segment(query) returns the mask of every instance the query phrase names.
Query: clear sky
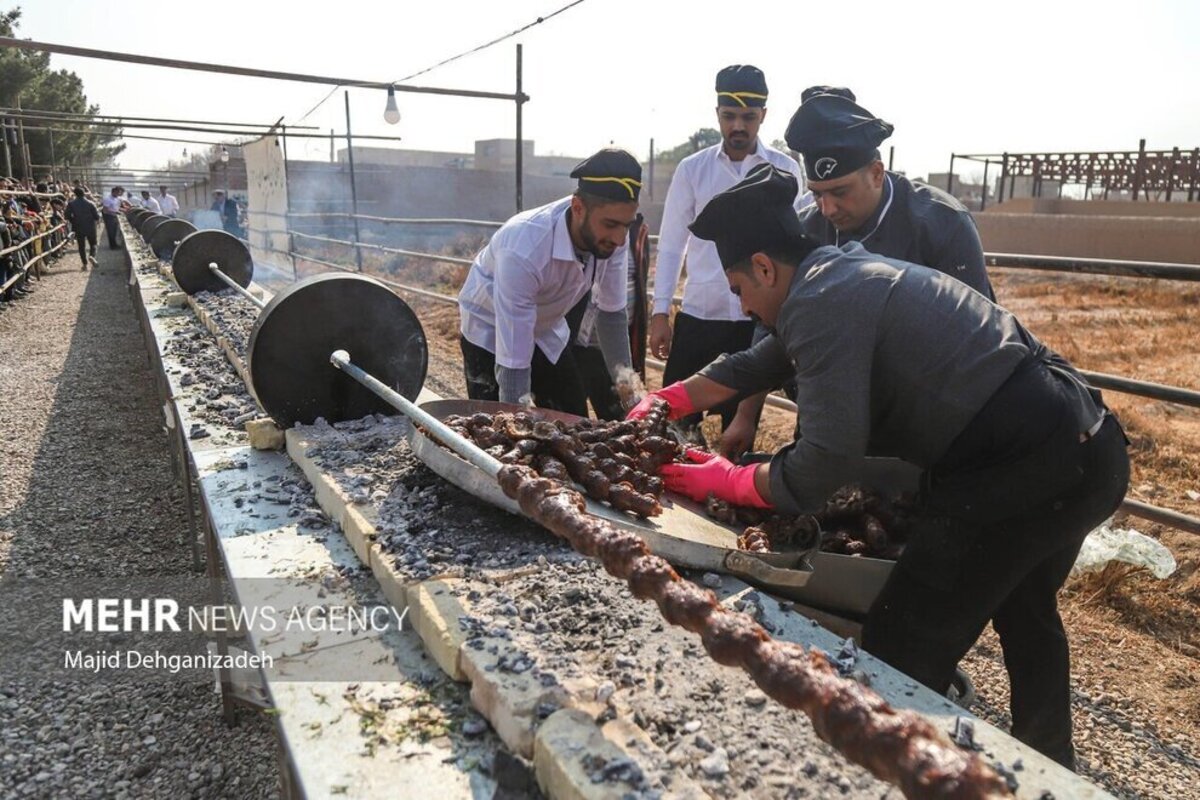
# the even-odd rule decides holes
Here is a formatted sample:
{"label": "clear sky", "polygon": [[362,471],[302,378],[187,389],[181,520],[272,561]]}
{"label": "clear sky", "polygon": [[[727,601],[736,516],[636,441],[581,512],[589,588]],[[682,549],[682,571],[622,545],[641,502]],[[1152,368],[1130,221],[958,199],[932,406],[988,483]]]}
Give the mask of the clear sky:
{"label": "clear sky", "polygon": [[[729,63],[752,63],[764,70],[771,92],[763,139],[780,138],[804,88],[813,84],[849,85],[864,106],[895,125],[896,166],[914,175],[945,170],[951,152],[1135,149],[1144,136],[1150,149],[1200,146],[1200,4],[1192,0],[1145,0],[1135,3],[1073,2],[808,2],[757,0],[718,4],[684,0],[589,0],[518,37],[411,81],[418,85],[512,92],[515,78],[515,41],[524,43],[525,132],[541,154],[585,155],[612,142],[646,158],[651,136],[660,149],[678,144],[700,126],[715,126],[713,82],[716,71]],[[90,0],[24,0],[19,35],[37,40],[184,59],[383,81],[397,79],[550,13],[568,0],[441,0],[437,2],[209,2],[101,3]],[[130,115],[296,123],[330,88],[53,55],[52,66],[73,69],[103,112]],[[501,101],[399,95],[403,118],[397,127],[382,122],[385,94],[379,90],[350,90],[355,133],[398,134],[412,148],[471,151],[474,140],[514,136],[514,105]],[[119,162],[126,167],[149,167],[181,154],[184,145],[130,140]],[[344,102],[340,90],[306,122],[344,131]],[[329,145],[288,143],[291,158],[327,159]]]}

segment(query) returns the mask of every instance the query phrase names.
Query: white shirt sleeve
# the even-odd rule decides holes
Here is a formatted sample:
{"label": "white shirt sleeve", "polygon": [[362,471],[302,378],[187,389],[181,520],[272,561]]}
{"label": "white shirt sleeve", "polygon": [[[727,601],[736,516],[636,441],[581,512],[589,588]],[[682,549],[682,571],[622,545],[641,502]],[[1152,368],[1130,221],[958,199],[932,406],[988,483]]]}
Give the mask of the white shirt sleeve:
{"label": "white shirt sleeve", "polygon": [[799,189],[793,203],[794,209],[798,212],[812,203],[811,193],[807,190],[805,177],[803,171],[798,163],[788,155],[784,160],[785,163],[780,166],[796,177]]}
{"label": "white shirt sleeve", "polygon": [[696,217],[694,186],[687,172],[686,162],[681,162],[672,178],[666,198],[660,230],[658,253],[655,265],[653,314],[669,314],[672,305],[672,301],[679,279],[688,238],[690,233],[687,227]]}
{"label": "white shirt sleeve", "polygon": [[625,244],[618,248],[606,262],[604,270],[597,281],[593,299],[600,311],[613,312],[626,309],[628,297],[628,253],[629,245],[627,236]]}
{"label": "white shirt sleeve", "polygon": [[496,348],[496,364],[511,369],[529,368],[532,364],[537,316],[536,298],[540,280],[539,272],[524,258],[506,250],[495,253],[494,284],[494,303]]}

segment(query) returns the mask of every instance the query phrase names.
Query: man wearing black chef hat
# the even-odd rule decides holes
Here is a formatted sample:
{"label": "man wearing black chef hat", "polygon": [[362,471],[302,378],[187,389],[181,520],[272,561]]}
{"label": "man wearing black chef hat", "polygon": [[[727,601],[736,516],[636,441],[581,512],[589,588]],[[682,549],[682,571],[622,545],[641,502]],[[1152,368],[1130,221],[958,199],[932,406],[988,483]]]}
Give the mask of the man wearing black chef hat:
{"label": "man wearing black chef hat", "polygon": [[[912,182],[902,175],[885,170],[878,147],[892,134],[894,127],[857,104],[854,93],[843,87],[813,86],[802,92],[802,101],[787,127],[786,140],[790,148],[801,153],[814,205],[801,212],[802,231],[818,244],[841,245],[855,240],[870,252],[930,267],[959,280],[994,301],[995,297],[986,272],[981,240],[969,211],[956,199],[936,187]],[[721,444],[722,451],[734,457],[753,445],[765,394],[743,401]]]}
{"label": "man wearing black chef hat", "polygon": [[459,296],[461,345],[468,398],[517,403],[531,397],[535,405],[587,416],[587,399],[569,343],[578,336],[591,298],[596,309],[593,321],[605,362],[613,378],[631,363],[626,306],[627,292],[626,253],[628,228],[637,213],[642,169],[634,157],[621,149],[604,149],[579,164],[570,175],[578,181],[576,193],[541,207],[527,211],[507,220],[475,258]]}
{"label": "man wearing black chef hat", "polygon": [[714,454],[688,450],[688,463],[665,465],[661,471],[666,488],[700,501],[713,496],[736,505],[775,509],[784,514],[810,514],[821,508],[834,489],[863,479],[870,469],[869,456],[895,457],[921,468],[921,492],[903,552],[867,615],[862,634],[865,649],[937,691],[946,692],[957,664],[990,621],[999,635],[1011,683],[1012,735],[1066,766],[1073,767],[1068,645],[1055,600],[1087,534],[1117,509],[1128,485],[1129,463],[1121,426],[1073,367],[1030,334],[1011,313],[940,271],[872,254],[856,242],[822,247],[805,235],[791,208],[796,179],[764,164],[735,187],[714,197],[691,226],[692,234],[715,243],[731,290],[746,311],[775,332],[748,350],[720,358],[688,379],[648,395],[628,416],[643,417],[656,398],[667,402],[672,420],[795,377],[801,438],[777,452],[769,463],[740,466]]}

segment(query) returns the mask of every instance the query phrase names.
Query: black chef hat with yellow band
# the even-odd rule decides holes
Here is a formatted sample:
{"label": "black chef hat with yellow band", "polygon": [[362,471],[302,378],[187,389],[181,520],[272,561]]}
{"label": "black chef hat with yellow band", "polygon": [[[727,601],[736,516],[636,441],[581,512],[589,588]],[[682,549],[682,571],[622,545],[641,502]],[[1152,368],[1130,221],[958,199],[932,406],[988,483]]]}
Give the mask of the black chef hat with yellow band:
{"label": "black chef hat with yellow band", "polygon": [[578,180],[578,192],[598,196],[620,202],[636,202],[640,195],[642,171],[637,159],[623,149],[607,148],[600,151],[579,163],[570,174],[571,178]]}
{"label": "black chef hat with yellow band", "polygon": [[805,236],[793,204],[798,191],[798,182],[795,176],[767,162],[753,168],[741,182],[712,198],[689,227],[693,235],[700,239],[713,241],[724,269],[729,270],[756,253],[801,246],[807,251],[815,247],[816,243]]}
{"label": "black chef hat with yellow band", "polygon": [[765,107],[768,95],[767,85],[762,71],[752,65],[731,65],[717,72],[715,88],[718,106],[746,108],[747,107]]}
{"label": "black chef hat with yellow band", "polygon": [[879,158],[879,145],[892,134],[894,127],[857,104],[850,90],[830,87],[818,87],[823,90],[812,94],[806,89],[805,97],[789,123],[785,135],[788,147],[802,154],[807,176],[810,182],[833,180],[847,175]]}

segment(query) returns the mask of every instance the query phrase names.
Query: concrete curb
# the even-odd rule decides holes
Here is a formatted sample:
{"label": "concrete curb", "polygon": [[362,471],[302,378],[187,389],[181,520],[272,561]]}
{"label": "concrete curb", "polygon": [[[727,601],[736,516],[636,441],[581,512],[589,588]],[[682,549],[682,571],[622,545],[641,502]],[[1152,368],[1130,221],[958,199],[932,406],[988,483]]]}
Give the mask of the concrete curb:
{"label": "concrete curb", "polygon": [[595,720],[602,715],[612,716],[613,709],[596,700],[597,681],[584,675],[556,676],[552,682],[530,670],[517,672],[503,668],[531,655],[505,635],[468,634],[461,621],[472,614],[466,595],[473,588],[486,591],[489,585],[447,576],[406,582],[375,540],[378,516],[373,507],[355,505],[344,490],[307,453],[314,444],[302,427],[285,431],[287,452],[312,484],[318,504],[342,526],[343,533],[362,563],[370,567],[388,600],[399,611],[408,608],[408,620],[420,636],[429,657],[453,680],[470,683],[471,702],[509,749],[525,759],[532,759],[537,782],[549,797],[576,800],[617,800],[646,787],[643,780],[634,785],[615,778],[598,765],[617,764],[620,776],[656,776],[670,790],[663,796],[686,798],[708,797],[698,786],[663,769],[669,758],[635,724],[619,717],[600,725]]}

